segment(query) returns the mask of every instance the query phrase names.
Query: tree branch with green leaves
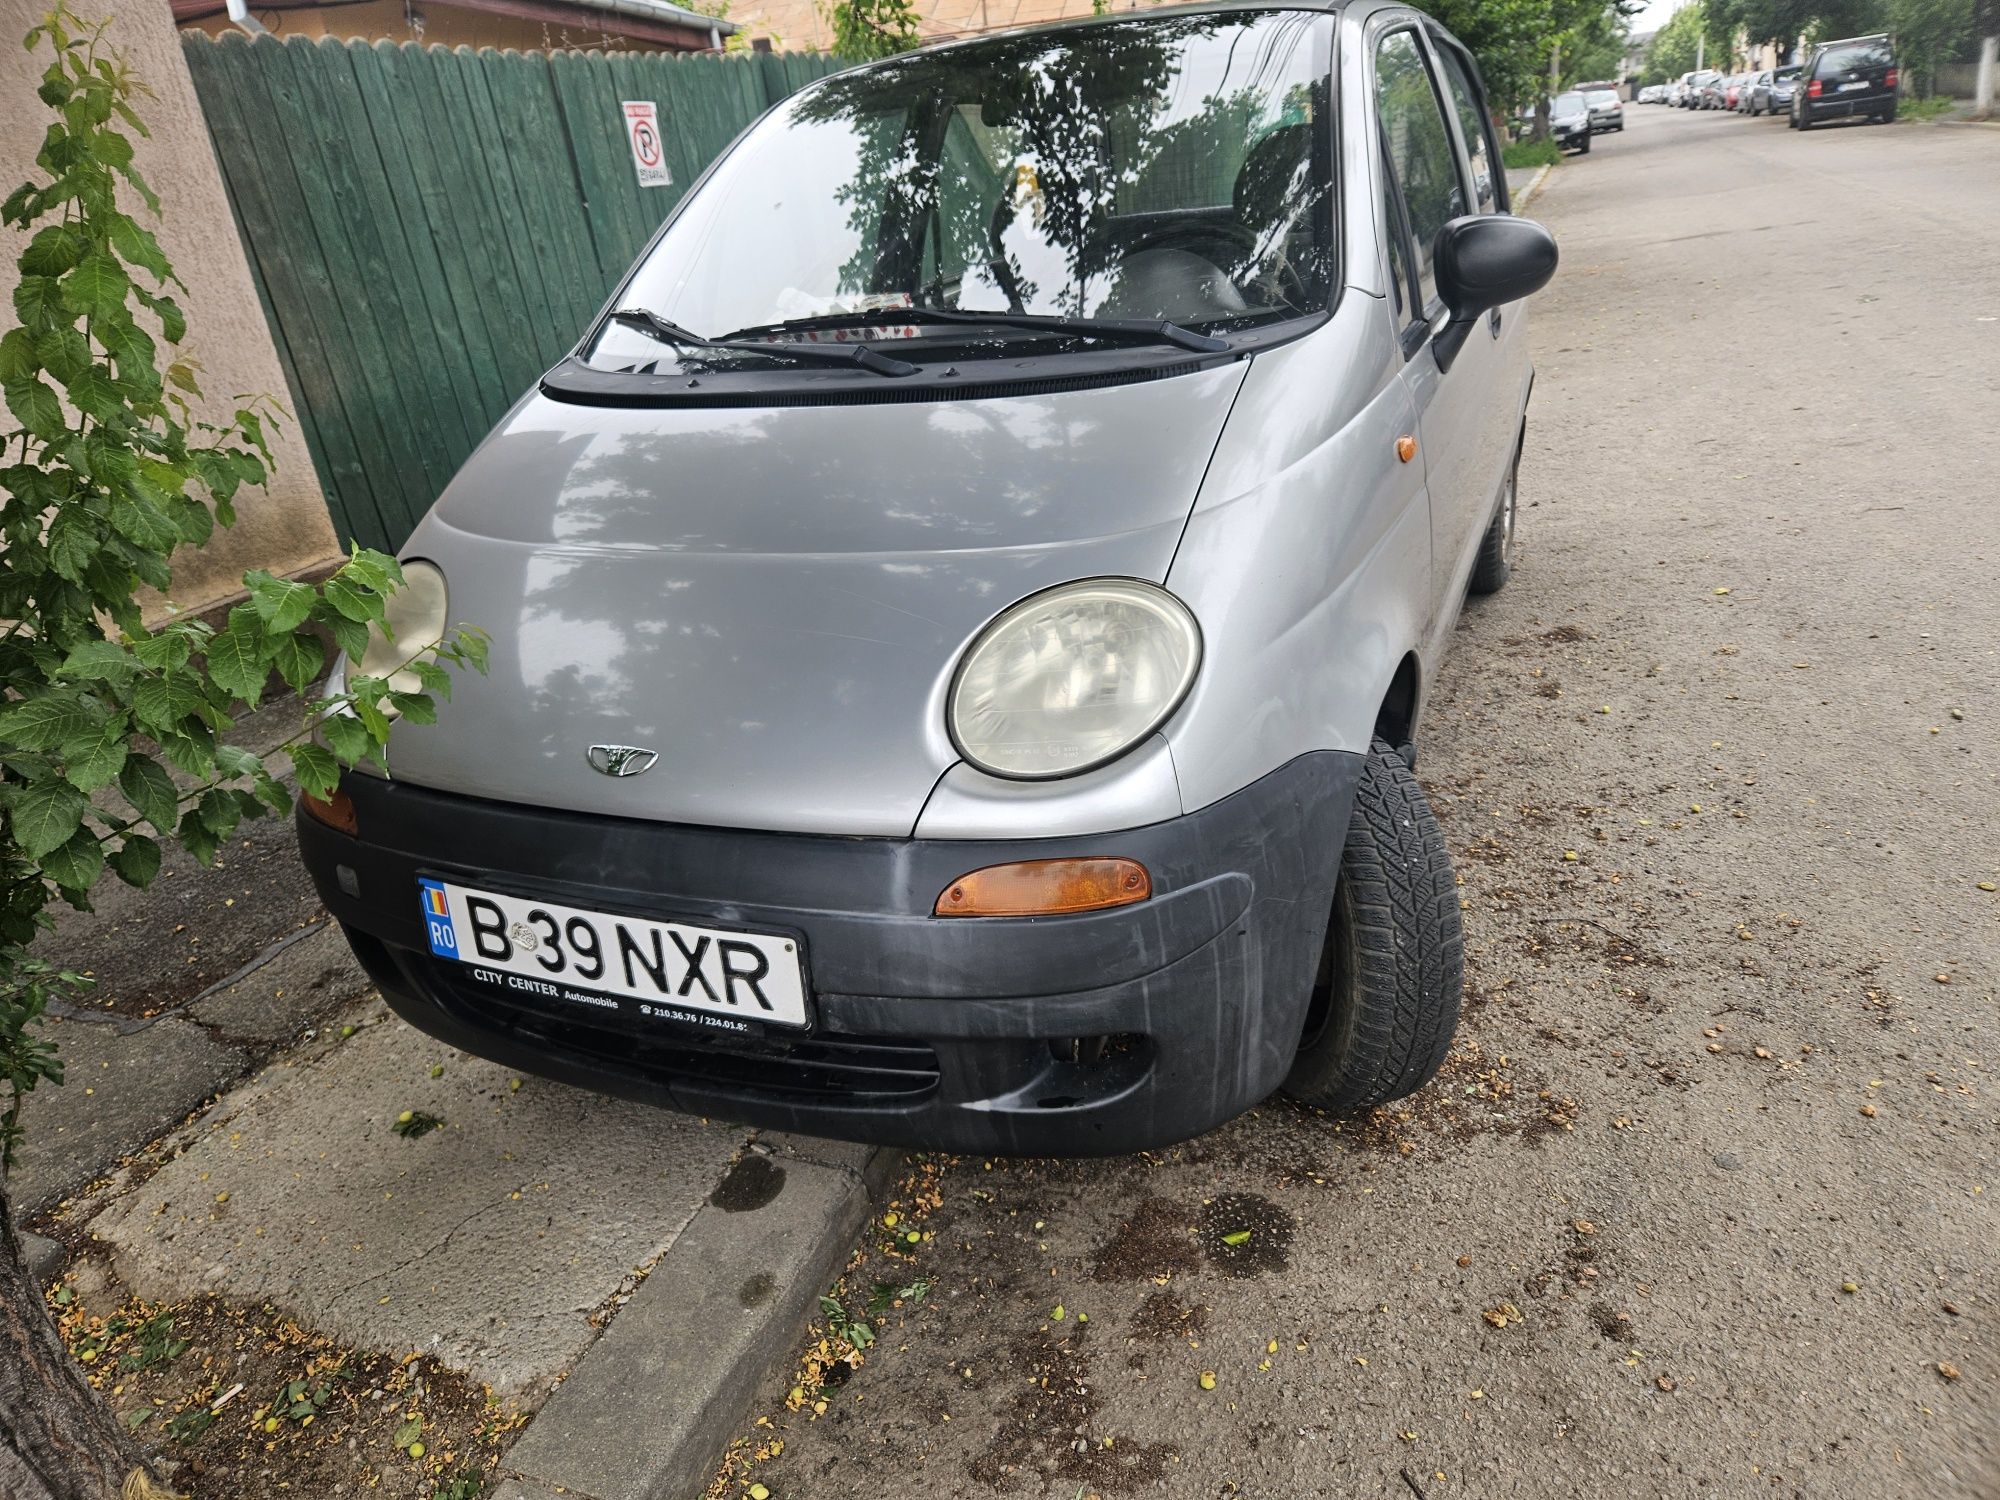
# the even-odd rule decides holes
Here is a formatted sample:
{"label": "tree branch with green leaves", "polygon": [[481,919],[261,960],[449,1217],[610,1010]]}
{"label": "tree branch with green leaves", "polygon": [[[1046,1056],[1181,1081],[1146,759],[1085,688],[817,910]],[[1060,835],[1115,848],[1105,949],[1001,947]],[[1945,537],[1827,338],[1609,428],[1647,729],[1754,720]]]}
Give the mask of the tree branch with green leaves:
{"label": "tree branch with green leaves", "polygon": [[[177,293],[186,292],[152,230],[120,204],[132,196],[156,219],[161,203],[135,164],[134,140],[148,134],[134,106],[149,93],[94,25],[61,3],[27,34],[25,46],[52,52],[36,93],[50,115],[31,177],[0,202],[0,221],[24,235],[11,325],[0,338],[0,386],[10,427],[0,430],[0,1087],[0,1172],[19,1145],[21,1099],[39,1084],[61,1082],[61,1058],[36,1027],[59,992],[87,982],[35,955],[57,899],[83,909],[106,872],[137,888],[152,882],[173,843],[208,863],[245,819],[288,812],[292,796],[274,766],[289,770],[307,795],[331,796],[345,767],[384,759],[394,720],[430,723],[457,667],[485,670],[486,637],[464,626],[402,649],[394,641],[388,605],[405,579],[395,558],[358,548],[318,585],[251,571],[244,596],[217,625],[171,609],[172,557],[233,523],[240,497],[269,480],[273,424],[284,415],[269,398],[238,398],[224,417],[209,415]],[[0,1358],[33,1377],[0,1385],[0,1486],[51,1499],[147,1492],[144,1466],[55,1342],[25,1274],[0,1189],[0,1326],[21,1331]],[[255,709],[275,689],[301,696],[297,727],[267,758],[229,741],[239,710]],[[355,663],[393,661],[390,671],[348,675],[335,692],[319,688],[331,644]]]}

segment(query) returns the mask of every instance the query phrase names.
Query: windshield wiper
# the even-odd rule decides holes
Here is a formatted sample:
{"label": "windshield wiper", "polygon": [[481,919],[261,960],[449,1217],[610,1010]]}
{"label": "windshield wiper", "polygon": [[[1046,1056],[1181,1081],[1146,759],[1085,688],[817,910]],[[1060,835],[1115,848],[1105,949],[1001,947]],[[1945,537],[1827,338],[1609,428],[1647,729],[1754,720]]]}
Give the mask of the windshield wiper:
{"label": "windshield wiper", "polygon": [[693,348],[744,352],[780,359],[856,365],[885,376],[898,377],[919,373],[916,365],[880,354],[865,344],[830,346],[763,342],[730,337],[711,339],[695,334],[644,308],[629,308],[612,311],[609,318],[640,329],[662,342]]}
{"label": "windshield wiper", "polygon": [[900,323],[981,325],[1070,334],[1081,337],[1166,342],[1201,353],[1224,352],[1230,347],[1224,340],[1192,331],[1165,319],[1104,319],[996,311],[956,310],[922,306],[908,306],[796,319],[739,330],[731,336],[863,326],[891,326]]}

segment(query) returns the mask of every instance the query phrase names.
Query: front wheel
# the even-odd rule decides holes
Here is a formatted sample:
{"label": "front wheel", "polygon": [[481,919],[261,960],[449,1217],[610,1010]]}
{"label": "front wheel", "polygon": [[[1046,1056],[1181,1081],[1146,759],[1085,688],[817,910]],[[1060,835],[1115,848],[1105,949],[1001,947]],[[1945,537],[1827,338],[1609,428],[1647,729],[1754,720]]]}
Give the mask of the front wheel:
{"label": "front wheel", "polygon": [[1586,135],[1583,139],[1579,154],[1587,154],[1590,152],[1592,143],[1590,135]]}
{"label": "front wheel", "polygon": [[1378,739],[1366,759],[1343,852],[1329,929],[1303,1034],[1284,1089],[1303,1102],[1334,1110],[1365,1110],[1412,1093],[1432,1079],[1445,1058],[1457,1023],[1463,974],[1463,942],[1456,882],[1444,838],[1414,773],[1400,753]]}

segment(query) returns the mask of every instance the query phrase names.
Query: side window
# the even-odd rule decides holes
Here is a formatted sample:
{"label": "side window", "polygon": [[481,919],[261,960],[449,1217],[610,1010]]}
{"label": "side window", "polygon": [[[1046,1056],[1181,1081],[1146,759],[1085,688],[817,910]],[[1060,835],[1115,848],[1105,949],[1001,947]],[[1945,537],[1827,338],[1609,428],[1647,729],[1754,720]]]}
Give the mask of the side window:
{"label": "side window", "polygon": [[1396,31],[1381,39],[1376,56],[1377,111],[1397,185],[1405,202],[1414,243],[1420,294],[1427,307],[1436,296],[1433,256],[1436,235],[1447,221],[1465,212],[1464,192],[1451,139],[1431,76],[1413,31]]}
{"label": "side window", "polygon": [[1456,114],[1469,157],[1478,209],[1482,213],[1495,211],[1497,202],[1494,153],[1488,123],[1478,103],[1479,97],[1459,56],[1452,47],[1440,45],[1435,49],[1453,108]]}

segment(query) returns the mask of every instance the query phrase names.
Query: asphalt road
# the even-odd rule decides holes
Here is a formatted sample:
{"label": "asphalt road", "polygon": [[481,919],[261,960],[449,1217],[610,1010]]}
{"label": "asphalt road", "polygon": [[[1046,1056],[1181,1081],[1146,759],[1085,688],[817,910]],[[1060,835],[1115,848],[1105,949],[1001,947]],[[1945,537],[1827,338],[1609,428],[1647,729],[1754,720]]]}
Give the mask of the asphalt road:
{"label": "asphalt road", "polygon": [[1909,124],[1790,134],[1781,122],[1648,109],[1556,174],[1533,210],[1562,242],[1562,273],[1532,314],[1539,372],[1524,469],[1523,562],[1507,591],[1468,610],[1428,715],[1422,768],[1464,876],[1469,1014],[1446,1074],[1408,1109],[1337,1123],[1277,1102],[1180,1150],[1100,1163],[943,1161],[899,1211],[929,1237],[908,1257],[872,1236],[842,1294],[927,1279],[819,1415],[785,1409],[790,1373],[764,1391],[753,1477],[775,1496],[1270,1496],[2000,1496],[2000,1048],[2000,848],[2000,132]]}

